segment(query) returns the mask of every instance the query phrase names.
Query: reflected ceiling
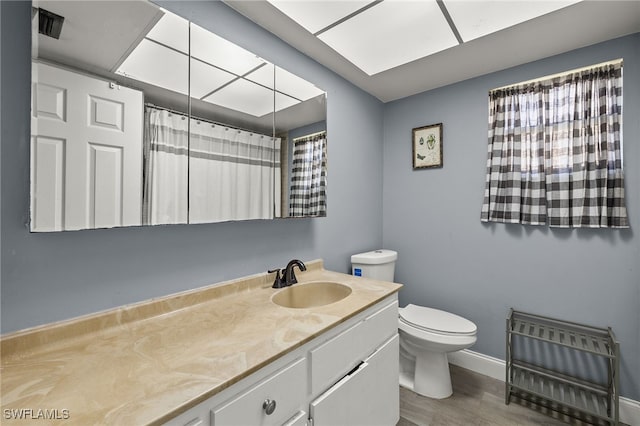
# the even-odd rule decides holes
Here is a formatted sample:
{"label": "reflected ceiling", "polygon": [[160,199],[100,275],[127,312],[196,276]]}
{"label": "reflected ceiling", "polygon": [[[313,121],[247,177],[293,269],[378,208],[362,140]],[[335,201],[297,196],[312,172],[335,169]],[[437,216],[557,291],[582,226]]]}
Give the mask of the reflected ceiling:
{"label": "reflected ceiling", "polygon": [[[252,53],[194,24],[191,24],[191,51],[189,52],[189,21],[165,11],[164,14],[130,53],[118,68],[116,72],[121,75],[171,90],[186,95],[190,92],[192,97],[257,117],[263,117],[273,112],[274,66]],[[275,67],[276,93],[275,103],[276,112],[324,93],[312,84],[280,68]],[[189,53],[193,59],[189,64]],[[169,68],[166,64],[173,64]]]}

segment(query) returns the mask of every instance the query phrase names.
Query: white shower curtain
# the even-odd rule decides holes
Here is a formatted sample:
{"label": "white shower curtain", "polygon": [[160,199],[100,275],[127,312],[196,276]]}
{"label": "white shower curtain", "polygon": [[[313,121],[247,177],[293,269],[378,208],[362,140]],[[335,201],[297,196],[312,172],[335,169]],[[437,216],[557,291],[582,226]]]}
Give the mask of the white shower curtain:
{"label": "white shower curtain", "polygon": [[261,219],[269,219],[279,216],[280,204],[280,140],[269,136],[245,131],[203,121],[191,120],[190,194],[189,223],[203,223],[236,220]]}
{"label": "white shower curtain", "polygon": [[149,107],[145,107],[145,114],[144,149],[143,224],[151,225],[162,224],[174,224],[187,223],[188,205],[187,195],[188,161],[188,120],[184,115],[173,113],[165,110]]}
{"label": "white shower curtain", "polygon": [[191,118],[189,127],[187,116],[148,106],[145,110],[144,218],[144,224],[201,223],[255,219],[269,219],[280,216],[280,139]]}

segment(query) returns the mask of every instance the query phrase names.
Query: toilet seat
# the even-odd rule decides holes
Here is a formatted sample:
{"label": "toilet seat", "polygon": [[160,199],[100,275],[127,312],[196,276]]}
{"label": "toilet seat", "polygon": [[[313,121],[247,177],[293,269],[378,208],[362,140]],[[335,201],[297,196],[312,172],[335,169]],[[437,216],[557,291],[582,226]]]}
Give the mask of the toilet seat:
{"label": "toilet seat", "polygon": [[468,336],[475,335],[477,331],[476,325],[472,322],[464,318],[454,314],[436,309],[409,304],[404,308],[399,308],[399,320],[406,325],[431,333],[442,335],[455,336]]}

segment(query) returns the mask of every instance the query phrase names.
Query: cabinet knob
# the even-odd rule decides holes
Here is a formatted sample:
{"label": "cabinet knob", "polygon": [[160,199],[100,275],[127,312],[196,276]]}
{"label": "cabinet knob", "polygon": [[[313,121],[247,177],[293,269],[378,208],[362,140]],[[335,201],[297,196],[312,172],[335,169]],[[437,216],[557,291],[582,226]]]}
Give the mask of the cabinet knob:
{"label": "cabinet knob", "polygon": [[263,403],[263,408],[265,412],[267,415],[271,415],[275,410],[276,406],[276,400],[266,399]]}

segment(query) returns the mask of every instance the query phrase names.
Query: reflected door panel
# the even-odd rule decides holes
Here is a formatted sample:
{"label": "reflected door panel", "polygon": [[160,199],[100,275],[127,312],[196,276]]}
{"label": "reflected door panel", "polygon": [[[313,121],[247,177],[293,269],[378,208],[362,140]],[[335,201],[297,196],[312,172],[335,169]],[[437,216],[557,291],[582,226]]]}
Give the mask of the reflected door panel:
{"label": "reflected door panel", "polygon": [[89,228],[141,225],[142,182],[142,109],[143,97],[140,91],[124,88],[111,87],[108,82],[45,64],[34,63],[32,73],[38,77],[34,85],[32,139],[32,187],[33,230],[38,231],[74,230]]}

